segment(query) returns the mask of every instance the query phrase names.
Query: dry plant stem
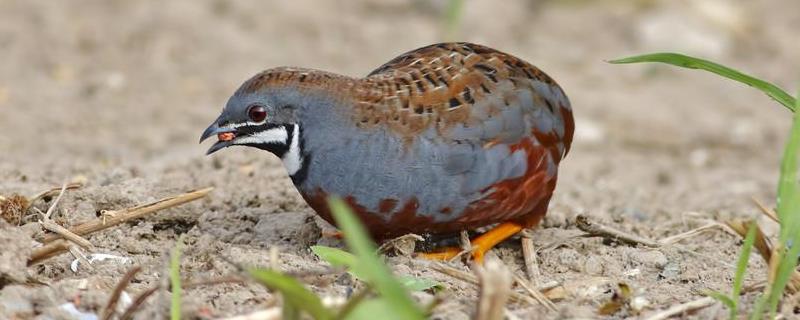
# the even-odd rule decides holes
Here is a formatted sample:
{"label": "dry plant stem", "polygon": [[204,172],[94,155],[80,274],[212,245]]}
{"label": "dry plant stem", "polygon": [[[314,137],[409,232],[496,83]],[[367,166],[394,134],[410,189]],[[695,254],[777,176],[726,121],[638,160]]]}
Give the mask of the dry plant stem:
{"label": "dry plant stem", "polygon": [[94,268],[91,264],[91,262],[87,259],[85,255],[80,249],[80,248],[72,244],[68,244],[67,250],[72,254],[74,258],[78,259],[90,270],[94,270]]}
{"label": "dry plant stem", "polygon": [[131,304],[119,318],[120,320],[124,320],[131,319],[134,313],[140,309],[145,300],[158,290],[160,286],[156,286],[146,290],[140,294],[135,298]]}
{"label": "dry plant stem", "polygon": [[712,222],[707,224],[680,234],[675,235],[664,238],[658,240],[658,243],[664,245],[669,245],[674,244],[681,241],[698,235],[710,230],[717,228],[722,228],[726,227],[718,222]]}
{"label": "dry plant stem", "polygon": [[104,320],[110,320],[112,317],[114,315],[117,303],[122,293],[136,274],[141,270],[141,266],[134,266],[125,274],[115,287],[115,288],[110,298],[103,311],[102,318]]}
{"label": "dry plant stem", "polygon": [[576,224],[579,229],[593,236],[598,236],[622,242],[633,245],[640,244],[650,247],[660,247],[661,243],[635,235],[600,224],[591,222],[589,218],[583,215],[578,215],[576,218]]}
{"label": "dry plant stem", "polygon": [[[772,245],[768,237],[763,232],[760,227],[756,224],[756,235],[754,245],[765,262],[769,262],[772,256]],[[743,239],[746,237],[750,224],[756,222],[737,219],[725,222],[728,227],[734,231]]]}
{"label": "dry plant stem", "polygon": [[[779,263],[778,259],[779,253],[784,250],[780,244],[777,245],[773,248],[769,239],[763,232],[760,227],[756,224],[756,236],[754,244],[762,258],[767,262],[768,266],[767,282],[771,284],[774,281]],[[746,221],[739,219],[735,219],[725,223],[744,239],[751,224],[756,223],[753,221]],[[800,289],[800,272],[794,270],[791,275],[789,282],[786,287],[786,291],[792,294],[797,293]]]}
{"label": "dry plant stem", "polygon": [[[479,285],[478,279],[473,275],[468,273],[440,263],[431,263],[429,262],[425,264],[425,267],[446,275],[450,276],[456,279],[475,285]],[[511,300],[518,303],[528,303],[533,305],[539,302],[529,296],[511,291],[510,296]]]}
{"label": "dry plant stem", "polygon": [[62,239],[49,243],[41,247],[34,249],[34,250],[29,259],[27,265],[30,266],[35,264],[41,261],[62,253],[69,249],[69,242]]}
{"label": "dry plant stem", "polygon": [[43,220],[49,220],[51,215],[60,201],[63,196],[65,190],[66,190],[67,185],[68,184],[64,183],[61,188],[59,193],[57,197],[48,209],[44,215]]}
{"label": "dry plant stem", "polygon": [[62,226],[55,223],[49,219],[44,221],[40,220],[39,222],[42,226],[45,229],[60,235],[64,238],[86,249],[90,249],[93,248],[92,243],[85,239],[73,233],[67,229]]}
{"label": "dry plant stem", "polygon": [[705,308],[714,304],[718,301],[711,297],[704,297],[699,299],[685,303],[673,306],[665,310],[656,313],[644,319],[649,320],[662,320],[671,318],[671,317],[683,315],[693,312],[700,309]]}
{"label": "dry plant stem", "polygon": [[530,283],[518,275],[514,274],[514,278],[516,282],[541,304],[543,305],[551,311],[555,311],[556,308],[553,302],[552,302],[540,292],[538,290],[534,290]]}
{"label": "dry plant stem", "polygon": [[480,320],[498,320],[503,319],[506,302],[507,302],[511,291],[511,286],[512,280],[511,275],[507,268],[498,260],[490,260],[485,262],[484,267],[476,266],[475,270],[480,283],[480,289],[478,305],[475,319]]}
{"label": "dry plant stem", "polygon": [[[687,254],[704,258],[714,263],[728,267],[735,267],[730,263],[711,258],[700,253],[684,248],[673,243],[668,244],[648,239],[609,227],[598,223],[591,222],[587,216],[579,215],[576,219],[576,224],[579,229],[591,236],[597,236],[633,245],[640,244],[648,247],[655,248],[669,246]],[[687,238],[686,233],[680,235],[682,237],[678,241]],[[665,238],[668,240],[673,237]],[[699,234],[695,232],[693,235]],[[691,231],[687,233],[693,233]]]}
{"label": "dry plant stem", "polygon": [[766,206],[760,201],[756,198],[752,196],[752,200],[761,211],[764,214],[772,220],[777,223],[779,223],[779,221],[777,215],[774,210]]}
{"label": "dry plant stem", "polygon": [[[102,217],[69,229],[73,233],[79,235],[85,235],[111,227],[125,222],[131,220],[143,217],[154,212],[186,203],[206,196],[214,188],[206,188],[182,194],[178,196],[165,198],[154,202],[124,210],[120,210],[116,216],[107,220],[104,225]],[[28,261],[28,266],[35,264],[43,260],[59,254],[63,252],[68,248],[68,244],[63,240],[59,234],[55,234],[46,236],[43,241],[45,245],[34,250]]]}
{"label": "dry plant stem", "polygon": [[55,194],[63,193],[62,189],[63,190],[72,190],[80,188],[84,185],[80,183],[70,183],[68,184],[63,184],[62,187],[56,188],[52,188],[48,190],[43,191],[29,198],[28,205],[24,210],[26,213],[30,206],[35,202],[45,197],[51,196]]}
{"label": "dry plant stem", "polygon": [[[127,209],[112,211],[113,217],[98,218],[83,224],[68,229],[76,234],[81,236],[102,230],[125,222],[130,220],[137,219],[158,211],[176,206],[201,198],[207,195],[207,194],[214,189],[210,187],[189,192],[176,196],[165,198],[157,201]],[[61,238],[61,235],[49,235],[44,238],[43,243],[48,243]]]}
{"label": "dry plant stem", "polygon": [[539,278],[541,277],[541,273],[539,269],[537,256],[532,239],[526,236],[521,236],[521,244],[523,253],[523,257],[526,268],[526,272],[533,286],[539,286]]}

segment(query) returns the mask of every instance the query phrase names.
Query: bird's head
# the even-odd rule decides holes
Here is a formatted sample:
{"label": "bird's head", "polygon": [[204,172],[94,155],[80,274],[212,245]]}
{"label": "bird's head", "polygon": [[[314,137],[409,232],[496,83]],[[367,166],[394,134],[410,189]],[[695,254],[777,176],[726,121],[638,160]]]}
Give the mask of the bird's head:
{"label": "bird's head", "polygon": [[210,154],[226,147],[237,145],[254,147],[268,151],[280,157],[286,156],[299,129],[296,118],[294,105],[281,100],[279,95],[270,90],[263,90],[245,94],[239,92],[231,97],[220,115],[203,133],[200,140],[201,142],[215,135],[218,140],[206,153]]}
{"label": "bird's head", "polygon": [[200,142],[213,136],[217,136],[217,141],[208,149],[207,155],[227,147],[236,145],[253,147],[268,151],[281,158],[288,172],[293,178],[304,167],[304,159],[301,124],[298,120],[298,105],[308,99],[294,88],[267,82],[273,73],[264,72],[245,82],[228,101],[221,114],[201,135]]}
{"label": "bird's head", "polygon": [[336,115],[331,107],[337,102],[336,98],[352,86],[352,79],[346,77],[325,72],[308,69],[282,67],[264,71],[247,80],[233,95],[228,101],[221,114],[201,135],[200,142],[214,136],[219,140],[207,150],[208,155],[224,148],[237,145],[253,147],[269,151],[282,159],[287,170],[293,179],[297,179],[296,174],[304,172],[310,155],[305,149],[305,135],[309,132],[325,132],[324,136],[330,136],[329,132],[338,132],[335,120]]}

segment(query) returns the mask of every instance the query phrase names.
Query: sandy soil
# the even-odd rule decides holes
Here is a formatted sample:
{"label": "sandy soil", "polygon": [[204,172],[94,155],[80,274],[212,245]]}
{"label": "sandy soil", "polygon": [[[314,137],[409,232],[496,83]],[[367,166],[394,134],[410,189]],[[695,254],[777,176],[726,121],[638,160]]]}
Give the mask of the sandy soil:
{"label": "sandy soil", "polygon": [[[97,252],[128,257],[132,263],[100,262],[92,269],[69,270],[70,256],[65,254],[29,268],[24,265],[39,226],[30,223],[19,228],[0,221],[0,318],[70,318],[58,306],[72,302],[83,312],[100,312],[120,278],[134,263],[144,268],[127,290],[131,296],[165,281],[167,255],[181,233],[187,237],[182,273],[195,280],[218,277],[235,271],[220,255],[244,265],[269,265],[269,248],[280,248],[281,269],[291,272],[318,270],[325,266],[307,248],[314,244],[342,246],[338,240],[322,237],[319,231],[331,229],[303,203],[276,157],[255,150],[233,149],[206,158],[196,139],[240,82],[262,69],[282,65],[304,66],[361,76],[399,53],[444,39],[443,1],[220,1],[41,1],[0,1],[0,181],[0,195],[31,195],[71,179],[86,180],[86,187],[66,193],[56,217],[69,226],[95,218],[103,210],[119,209],[200,187],[216,186],[210,197],[90,236]],[[577,119],[577,134],[572,151],[562,165],[558,190],[543,226],[533,231],[543,282],[557,281],[569,289],[567,297],[556,302],[556,312],[531,304],[510,304],[507,309],[518,318],[638,318],[673,305],[702,297],[703,291],[729,289],[741,240],[723,231],[710,231],[669,248],[634,247],[580,236],[573,219],[579,214],[644,237],[658,239],[732,217],[758,217],[751,196],[773,203],[780,152],[789,128],[788,112],[756,91],[700,73],[653,66],[611,66],[605,60],[637,53],[676,50],[710,57],[769,79],[789,89],[798,87],[800,2],[785,0],[747,1],[515,1],[468,1],[456,38],[488,45],[519,56],[539,66],[560,82],[571,98]],[[213,318],[253,312],[276,302],[272,294],[254,284],[222,284],[187,290],[183,300],[186,318]],[[410,257],[387,257],[388,262],[398,273],[438,279],[445,285],[445,302],[435,312],[439,319],[469,319],[477,295],[473,286],[431,271]],[[610,316],[600,316],[596,310],[611,297],[617,282],[625,282],[646,305],[639,315],[628,307]],[[334,274],[306,279],[312,289],[327,295],[345,295],[351,283]],[[160,289],[135,316],[140,319],[160,319],[168,314],[168,292]],[[514,239],[493,252],[515,272],[525,275],[519,242]],[[764,263],[753,256],[746,285],[763,279]],[[719,303],[687,318],[724,318],[727,312]],[[53,199],[36,203],[35,207],[45,211]],[[760,218],[768,231],[775,232],[775,226]]]}

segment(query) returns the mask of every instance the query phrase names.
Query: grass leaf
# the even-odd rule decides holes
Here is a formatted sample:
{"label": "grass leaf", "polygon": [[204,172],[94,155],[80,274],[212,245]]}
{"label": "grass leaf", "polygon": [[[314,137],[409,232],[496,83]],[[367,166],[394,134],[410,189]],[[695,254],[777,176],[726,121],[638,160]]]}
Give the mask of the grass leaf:
{"label": "grass leaf", "polygon": [[757,232],[757,223],[754,221],[748,221],[748,229],[740,255],[737,262],[737,267],[734,280],[732,292],[730,296],[732,303],[729,307],[730,309],[730,319],[736,319],[738,316],[738,308],[740,295],[750,256],[754,245]]}
{"label": "grass leaf", "polygon": [[377,249],[368,236],[366,230],[347,205],[340,198],[329,198],[329,205],[337,224],[344,234],[346,243],[363,266],[366,278],[371,280],[371,284],[388,303],[382,314],[393,314],[402,319],[425,319],[424,314],[409,296],[402,284],[395,279],[386,265],[381,262],[375,253]]}
{"label": "grass leaf", "polygon": [[431,289],[435,291],[441,290],[445,287],[443,285],[435,281],[429,279],[423,278],[418,278],[410,276],[400,276],[398,279],[401,283],[407,290],[414,291],[422,291],[426,290]]}
{"label": "grass leaf", "polygon": [[371,320],[379,318],[390,320],[397,320],[402,319],[397,315],[386,311],[392,307],[390,302],[384,299],[371,299],[360,303],[343,319],[350,320]]}
{"label": "grass leaf", "polygon": [[614,64],[622,64],[648,62],[658,62],[691,69],[698,69],[708,71],[753,87],[763,92],[773,99],[780,103],[791,111],[795,111],[795,99],[783,90],[775,85],[725,66],[706,60],[675,53],[653,53],[608,61]]}
{"label": "grass leaf", "polygon": [[181,320],[181,300],[182,292],[180,274],[180,259],[183,242],[183,234],[178,239],[174,248],[171,254],[169,273],[172,293],[171,294],[171,308],[170,315],[172,320]]}
{"label": "grass leaf", "polygon": [[321,320],[333,319],[333,315],[331,311],[324,307],[319,297],[309,290],[304,287],[299,281],[291,277],[275,271],[266,269],[249,269],[248,272],[252,277],[270,289],[280,292],[284,299],[284,317],[290,318],[299,316],[298,310],[304,311],[311,315],[314,319]]}
{"label": "grass leaf", "polygon": [[[795,271],[797,263],[797,258],[800,253],[800,190],[797,172],[798,166],[798,149],[800,149],[800,114],[794,113],[792,126],[782,159],[778,190],[777,213],[781,224],[778,248],[789,248],[788,253],[785,249],[779,251],[779,265],[775,280],[770,287],[769,299],[770,313],[774,316],[778,303],[791,276]],[[800,107],[800,101],[795,101],[796,107]]]}
{"label": "grass leaf", "polygon": [[[312,246],[311,249],[315,254],[335,267],[345,267],[353,277],[366,282],[371,282],[372,280],[368,279],[368,272],[363,270],[363,266],[354,255],[341,249],[323,246]],[[402,276],[397,279],[405,286],[407,290],[414,291],[421,291],[431,289],[438,290],[444,288],[441,284],[432,280],[422,278],[418,278],[410,276]]]}
{"label": "grass leaf", "polygon": [[[730,297],[720,292],[716,291],[709,291],[704,293],[705,295],[713,298],[721,302],[731,309],[735,309],[735,304],[734,300]],[[732,317],[731,319],[736,319]]]}
{"label": "grass leaf", "polygon": [[311,250],[319,257],[335,267],[345,267],[349,268],[356,264],[357,260],[355,256],[350,253],[340,249],[336,248],[318,245],[314,245],[316,246],[311,246]]}

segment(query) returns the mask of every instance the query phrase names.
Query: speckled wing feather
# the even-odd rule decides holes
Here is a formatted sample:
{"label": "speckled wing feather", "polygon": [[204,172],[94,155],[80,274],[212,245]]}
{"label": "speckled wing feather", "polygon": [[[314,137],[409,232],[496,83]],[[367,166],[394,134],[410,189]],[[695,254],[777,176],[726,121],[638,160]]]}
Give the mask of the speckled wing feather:
{"label": "speckled wing feather", "polygon": [[409,136],[422,134],[433,139],[443,138],[455,141],[480,141],[487,144],[516,142],[536,129],[534,133],[541,137],[540,144],[552,145],[564,154],[571,143],[572,120],[570,104],[560,87],[548,76],[535,67],[517,58],[490,48],[470,43],[447,43],[427,46],[399,56],[370,73],[357,88],[356,113],[360,127],[384,125],[399,134]]}
{"label": "speckled wing feather", "polygon": [[535,67],[515,57],[484,46],[467,43],[447,43],[428,46],[404,54],[390,61],[372,72],[355,86],[356,103],[354,107],[355,122],[363,129],[382,127],[406,139],[409,144],[424,138],[436,145],[447,145],[444,167],[448,174],[462,178],[462,194],[483,194],[480,199],[462,214],[458,222],[468,225],[473,222],[490,220],[499,221],[518,218],[539,209],[538,215],[543,215],[546,208],[536,209],[536,204],[547,203],[555,185],[557,166],[570,147],[574,126],[570,104],[562,89],[548,76]]}

